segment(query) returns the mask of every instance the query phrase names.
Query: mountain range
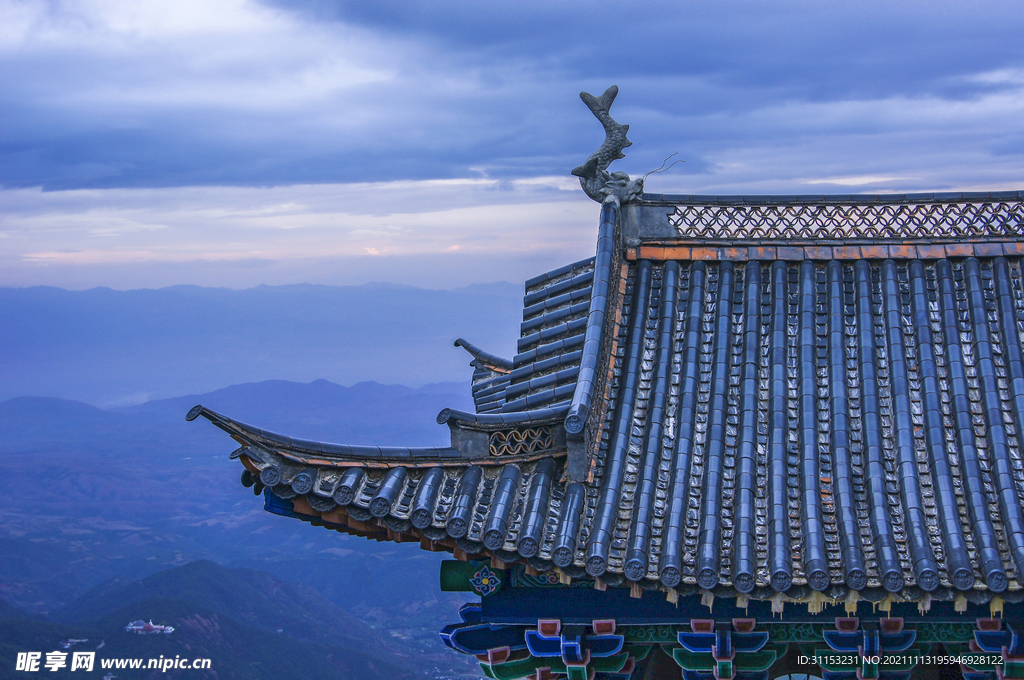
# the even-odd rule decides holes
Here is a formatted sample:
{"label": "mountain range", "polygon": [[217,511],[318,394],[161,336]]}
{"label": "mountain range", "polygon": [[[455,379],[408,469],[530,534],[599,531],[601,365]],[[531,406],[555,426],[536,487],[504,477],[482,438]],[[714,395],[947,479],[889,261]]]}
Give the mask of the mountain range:
{"label": "mountain range", "polygon": [[469,355],[451,344],[460,336],[498,355],[513,355],[521,317],[523,287],[503,282],[445,291],[381,284],[341,287],[305,285],[265,286],[242,290],[180,286],[154,290],[118,291],[102,288],[74,292],[50,287],[0,288],[0,400],[29,395],[70,399],[104,407],[125,406],[179,395],[207,392],[230,384],[277,379],[307,382],[321,378],[345,385],[370,380],[414,386],[469,378]]}
{"label": "mountain range", "polygon": [[[323,380],[302,383],[273,380],[109,410],[58,398],[20,397],[0,402],[0,476],[5,486],[0,507],[0,597],[16,609],[19,622],[48,636],[100,637],[138,617],[182,622],[183,630],[224,631],[215,658],[223,658],[219,677],[397,677],[415,670],[417,677],[453,677],[472,671],[474,663],[441,647],[436,632],[458,618],[458,608],[467,598],[438,590],[438,567],[443,555],[421,551],[416,544],[379,544],[264,513],[261,500],[239,484],[240,466],[227,456],[237,445],[207,421],[185,422],[184,413],[196,402],[235,418],[300,437],[347,443],[444,445],[448,429],[434,422],[442,407],[472,408],[468,383],[430,384],[417,389],[365,382],[346,387]],[[267,660],[259,673],[227,661],[273,649],[285,655],[282,645],[267,640],[289,640],[289,659],[317,659],[300,674],[287,674]],[[347,650],[385,649],[374,658],[394,662],[369,669],[368,660]],[[71,624],[84,626],[82,633],[68,632]],[[25,614],[37,617],[34,623],[24,623]]]}
{"label": "mountain range", "polygon": [[[5,603],[0,606],[0,678],[19,678],[14,662],[17,652],[62,650],[61,641],[80,640],[71,650],[96,652],[96,673],[102,659],[202,658],[211,660],[210,670],[133,671],[130,677],[192,677],[273,680],[304,677],[403,680],[414,678],[474,678],[472,664],[451,664],[463,660],[446,653],[440,645],[418,645],[365,622],[307,586],[282,580],[262,571],[224,567],[202,559],[134,581],[116,578],[97,586],[46,619],[28,616]],[[174,627],[171,634],[140,635],[124,630],[129,622],[138,620]],[[50,677],[78,677],[68,667]]]}

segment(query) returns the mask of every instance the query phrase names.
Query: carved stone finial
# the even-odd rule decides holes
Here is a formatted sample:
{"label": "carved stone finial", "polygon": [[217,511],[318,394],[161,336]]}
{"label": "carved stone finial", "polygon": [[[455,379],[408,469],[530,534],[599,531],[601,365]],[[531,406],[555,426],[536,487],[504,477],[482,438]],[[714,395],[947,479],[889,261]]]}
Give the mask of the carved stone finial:
{"label": "carved stone finial", "polygon": [[610,115],[609,110],[618,92],[618,87],[614,85],[607,89],[603,95],[597,97],[582,91],[579,96],[603,125],[606,132],[606,138],[603,144],[589,157],[585,163],[572,170],[572,174],[579,177],[582,188],[590,198],[601,203],[612,202],[617,204],[626,203],[637,198],[643,191],[643,177],[632,181],[628,174],[623,172],[608,173],[607,169],[614,160],[625,158],[622,150],[633,144],[625,137],[630,126],[617,123]]}

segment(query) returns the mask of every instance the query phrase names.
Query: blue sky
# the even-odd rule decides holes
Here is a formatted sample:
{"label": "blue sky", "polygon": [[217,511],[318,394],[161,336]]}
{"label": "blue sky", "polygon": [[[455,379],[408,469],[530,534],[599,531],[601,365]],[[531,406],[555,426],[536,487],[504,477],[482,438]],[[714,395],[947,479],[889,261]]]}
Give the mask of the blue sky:
{"label": "blue sky", "polygon": [[665,3],[557,2],[253,2],[222,0],[165,2],[0,0],[0,285],[137,288],[187,283],[234,287],[303,282],[352,285],[376,279],[436,288],[523,278],[592,253],[598,210],[568,173],[602,142],[603,132],[576,95],[621,86],[612,114],[631,126],[628,156],[614,167],[637,175],[652,169],[674,151],[686,162],[648,181],[650,191],[694,193],[824,193],[1024,189],[1024,13],[1017,2],[771,2]]}

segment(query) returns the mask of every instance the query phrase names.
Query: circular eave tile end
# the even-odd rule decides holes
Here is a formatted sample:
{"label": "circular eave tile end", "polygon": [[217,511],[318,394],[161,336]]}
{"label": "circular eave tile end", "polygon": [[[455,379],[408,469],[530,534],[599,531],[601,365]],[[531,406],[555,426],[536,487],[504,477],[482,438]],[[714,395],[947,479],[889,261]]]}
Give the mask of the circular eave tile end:
{"label": "circular eave tile end", "polygon": [[340,506],[347,506],[353,501],[355,496],[354,491],[351,487],[343,486],[335,490],[333,497],[336,503]]}
{"label": "circular eave tile end", "polygon": [[446,530],[449,536],[456,539],[465,536],[468,531],[468,525],[466,521],[461,518],[458,517],[450,519],[447,523]]}
{"label": "circular eave tile end", "polygon": [[817,570],[808,575],[808,583],[812,589],[820,592],[828,588],[830,584],[830,580],[828,575],[825,571]]}
{"label": "circular eave tile end", "polygon": [[740,573],[736,575],[734,582],[734,586],[738,592],[746,594],[753,591],[755,584],[753,576],[749,573]]}
{"label": "circular eave tile end", "polygon": [[389,514],[391,509],[391,504],[387,499],[378,497],[372,500],[369,506],[369,511],[372,516],[376,518],[382,518]]}
{"label": "circular eave tile end", "polygon": [[893,593],[899,592],[904,587],[904,580],[902,574],[894,570],[884,574],[882,581],[883,586],[888,592]]}
{"label": "circular eave tile end", "polygon": [[313,488],[314,481],[311,475],[307,473],[301,473],[292,480],[290,485],[293,491],[298,495],[303,495],[309,492]]}
{"label": "circular eave tile end", "polygon": [[517,544],[517,551],[523,556],[527,558],[533,557],[537,554],[539,547],[538,542],[531,537],[524,537],[519,540]]}
{"label": "circular eave tile end", "polygon": [[662,584],[669,588],[673,588],[679,584],[681,580],[681,573],[679,569],[673,566],[670,566],[663,569],[660,574],[660,580]]}
{"label": "circular eave tile end", "polygon": [[491,529],[484,533],[482,541],[484,547],[489,550],[499,550],[504,544],[504,534],[496,529]]}
{"label": "circular eave tile end", "polygon": [[268,466],[261,471],[259,479],[261,483],[268,487],[275,487],[281,480],[281,471],[275,467]]}
{"label": "circular eave tile end", "polygon": [[555,565],[559,567],[567,567],[572,562],[573,552],[570,548],[562,546],[553,551],[552,560]]}
{"label": "circular eave tile end", "polygon": [[606,560],[598,556],[592,556],[586,562],[586,570],[589,575],[595,578],[603,576],[607,569],[607,564]]}
{"label": "circular eave tile end", "polygon": [[626,578],[631,581],[638,582],[645,576],[647,569],[646,561],[638,558],[633,558],[626,562],[623,572]]}
{"label": "circular eave tile end", "polygon": [[960,568],[954,572],[951,579],[955,588],[959,590],[969,590],[973,588],[975,581],[974,573],[970,570],[965,568]]}
{"label": "circular eave tile end", "polygon": [[711,589],[718,585],[718,574],[714,569],[708,568],[704,568],[699,573],[697,577],[698,585],[702,588],[710,590]]}
{"label": "circular eave tile end", "polygon": [[849,587],[854,590],[861,590],[865,588],[867,584],[867,578],[865,572],[858,569],[854,569],[849,571],[846,577],[846,582]]}
{"label": "circular eave tile end", "polygon": [[429,511],[421,508],[413,512],[411,518],[410,518],[412,526],[418,529],[423,529],[430,525],[432,521],[432,513]]}
{"label": "circular eave tile end", "polygon": [[993,570],[987,575],[986,584],[990,590],[996,593],[1000,593],[1006,590],[1008,586],[1008,580],[1006,574],[1000,570]]}
{"label": "circular eave tile end", "polygon": [[189,410],[185,417],[186,421],[190,422],[195,420],[204,410],[202,405],[196,405]]}
{"label": "circular eave tile end", "polygon": [[778,571],[771,575],[771,587],[778,592],[786,592],[792,585],[792,576],[788,573],[784,571]]}
{"label": "circular eave tile end", "polygon": [[918,587],[928,592],[934,591],[939,585],[939,577],[936,571],[930,569],[926,569],[921,571],[917,578]]}

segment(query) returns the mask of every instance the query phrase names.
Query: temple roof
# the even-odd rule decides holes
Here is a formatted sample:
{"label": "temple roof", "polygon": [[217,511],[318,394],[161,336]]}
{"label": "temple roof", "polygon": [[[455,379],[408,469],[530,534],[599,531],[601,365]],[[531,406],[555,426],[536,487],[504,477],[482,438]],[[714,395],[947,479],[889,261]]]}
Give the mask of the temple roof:
{"label": "temple roof", "polygon": [[526,282],[521,336],[517,343],[517,354],[510,361],[485,352],[460,337],[454,345],[464,347],[473,357],[473,392],[476,414],[462,414],[448,412],[448,417],[481,422],[477,414],[501,414],[533,411],[542,406],[560,413],[566,413],[575,392],[582,360],[595,281],[595,257],[590,257],[533,278]]}
{"label": "temple roof", "polygon": [[249,483],[266,486],[267,509],[345,531],[529,564],[532,569],[677,591],[792,599],[896,596],[902,600],[1024,598],[1024,459],[1020,434],[1024,421],[1024,197],[1019,191],[1000,194],[749,198],[645,196],[621,207],[610,199],[602,208],[596,255],[527,281],[519,353],[508,361],[458,339],[472,357],[475,413],[444,410],[437,419],[451,428],[452,445],[444,448],[349,447],[301,440],[260,430],[197,406],[188,417],[204,416],[236,438]]}

